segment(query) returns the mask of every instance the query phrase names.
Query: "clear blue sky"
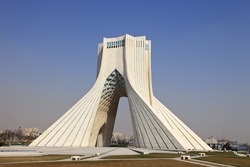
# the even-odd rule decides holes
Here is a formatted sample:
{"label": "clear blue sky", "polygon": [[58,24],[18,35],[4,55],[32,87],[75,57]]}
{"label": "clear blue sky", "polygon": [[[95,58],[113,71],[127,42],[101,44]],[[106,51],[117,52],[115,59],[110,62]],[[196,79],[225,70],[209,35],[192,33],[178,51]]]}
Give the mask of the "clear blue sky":
{"label": "clear blue sky", "polygon": [[[56,0],[52,1],[43,0],[39,1],[29,0],[0,0],[0,129],[13,129],[38,126],[43,131],[62,115],[91,88],[95,81],[97,65],[97,44],[101,42],[103,37],[114,37],[123,35],[127,33],[135,36],[144,35],[152,41],[152,70],[154,95],[161,101],[202,138],[210,136],[221,137],[250,143],[250,130],[249,126],[250,114],[250,0],[173,0],[137,1],[131,0],[121,1],[117,0],[109,1]],[[115,130],[130,135],[132,131],[129,111],[126,98],[122,98],[119,108]]]}

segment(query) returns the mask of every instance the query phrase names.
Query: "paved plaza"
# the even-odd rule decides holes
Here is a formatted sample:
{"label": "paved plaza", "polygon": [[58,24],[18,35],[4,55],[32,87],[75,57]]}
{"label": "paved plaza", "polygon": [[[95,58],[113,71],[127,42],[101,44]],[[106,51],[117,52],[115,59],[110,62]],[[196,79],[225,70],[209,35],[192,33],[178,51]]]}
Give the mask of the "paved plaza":
{"label": "paved plaza", "polygon": [[176,151],[172,152],[172,151],[157,150],[140,148],[131,148],[111,147],[33,147],[27,146],[29,147],[16,146],[18,147],[0,147],[0,157],[7,156],[31,156],[52,155],[83,155],[88,156],[93,155],[97,153],[99,158],[104,156],[117,155],[137,155],[145,153],[177,153]]}

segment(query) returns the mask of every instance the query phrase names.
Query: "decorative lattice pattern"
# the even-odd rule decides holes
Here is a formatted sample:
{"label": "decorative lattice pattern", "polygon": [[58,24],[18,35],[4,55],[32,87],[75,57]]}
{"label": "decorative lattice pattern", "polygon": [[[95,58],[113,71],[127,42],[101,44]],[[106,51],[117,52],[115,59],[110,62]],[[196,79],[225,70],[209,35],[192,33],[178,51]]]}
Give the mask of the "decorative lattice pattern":
{"label": "decorative lattice pattern", "polygon": [[113,103],[117,102],[119,99],[119,98],[124,96],[127,97],[125,82],[123,76],[115,69],[108,77],[105,82],[104,85],[102,92],[100,104],[99,111],[103,111],[107,112],[109,110]]}

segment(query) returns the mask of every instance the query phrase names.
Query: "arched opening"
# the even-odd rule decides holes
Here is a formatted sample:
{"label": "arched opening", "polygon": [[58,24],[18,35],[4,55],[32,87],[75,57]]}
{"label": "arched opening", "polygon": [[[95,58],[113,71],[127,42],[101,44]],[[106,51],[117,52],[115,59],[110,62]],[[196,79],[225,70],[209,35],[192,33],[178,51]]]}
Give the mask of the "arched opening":
{"label": "arched opening", "polygon": [[133,131],[132,122],[130,112],[130,110],[127,97],[121,97],[119,101],[115,123],[113,131],[113,135],[111,141],[111,145],[118,145],[118,140],[120,141],[126,138],[127,143],[129,141],[132,145]]}

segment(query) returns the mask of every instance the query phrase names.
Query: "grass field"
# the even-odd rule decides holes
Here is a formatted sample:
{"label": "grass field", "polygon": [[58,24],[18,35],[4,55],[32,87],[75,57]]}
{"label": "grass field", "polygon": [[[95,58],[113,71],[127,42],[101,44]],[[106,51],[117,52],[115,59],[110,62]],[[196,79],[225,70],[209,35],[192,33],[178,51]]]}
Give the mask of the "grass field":
{"label": "grass field", "polygon": [[16,157],[0,157],[0,162],[18,162],[33,161],[42,161],[57,160],[70,158],[72,156],[66,155],[46,155],[42,156],[32,156]]}
{"label": "grass field", "polygon": [[239,167],[250,167],[250,158],[244,157],[238,157],[222,156],[207,156],[209,157],[205,157],[197,158],[197,159],[206,161],[219,163],[223,164],[236,166]]}
{"label": "grass field", "polygon": [[120,155],[108,156],[101,159],[126,159],[141,158],[173,158],[180,157],[180,155],[178,154],[174,154],[158,153],[151,153],[153,154],[137,155]]}
{"label": "grass field", "polygon": [[[223,164],[235,166],[240,167],[250,167],[250,158],[248,157],[240,157],[231,152],[209,152],[205,154],[211,156],[196,158],[199,160],[207,161],[212,162]],[[192,152],[190,152],[190,154],[195,154]]]}
{"label": "grass field", "polygon": [[130,160],[126,160],[122,161],[118,160],[119,161],[96,161],[92,162],[88,161],[76,162],[56,162],[50,163],[52,162],[40,163],[24,163],[12,164],[4,165],[0,164],[0,167],[177,167],[175,166],[182,167],[200,167],[202,166],[187,163],[173,160],[136,160],[138,161]]}
{"label": "grass field", "polygon": [[[235,156],[233,152],[203,152],[207,155],[220,156],[232,156],[230,157]],[[189,155],[200,155],[198,154],[202,152],[192,151],[187,153]]]}
{"label": "grass field", "polygon": [[[176,167],[174,166],[183,167],[199,167],[199,165],[192,164],[188,163],[169,159],[159,159],[155,160],[154,158],[175,158],[181,156],[178,154],[154,153],[153,154],[139,155],[121,155],[104,157],[105,161],[82,161],[60,162],[31,162],[34,161],[50,161],[70,158],[70,155],[50,155],[30,157],[0,157],[0,163],[7,162],[22,162],[24,163],[8,164],[0,164],[0,167],[41,167],[81,167],[129,167],[133,166],[140,167],[152,166],[157,167],[164,167],[162,166],[171,167]],[[231,152],[206,152],[206,155],[210,156],[196,158],[199,160],[213,162],[241,167],[250,167],[250,157],[239,157],[235,155]],[[107,159],[133,159],[136,158],[139,160],[116,160],[112,161]],[[189,152],[188,155],[196,155],[200,152]],[[151,159],[144,159],[146,158],[153,158]]]}

